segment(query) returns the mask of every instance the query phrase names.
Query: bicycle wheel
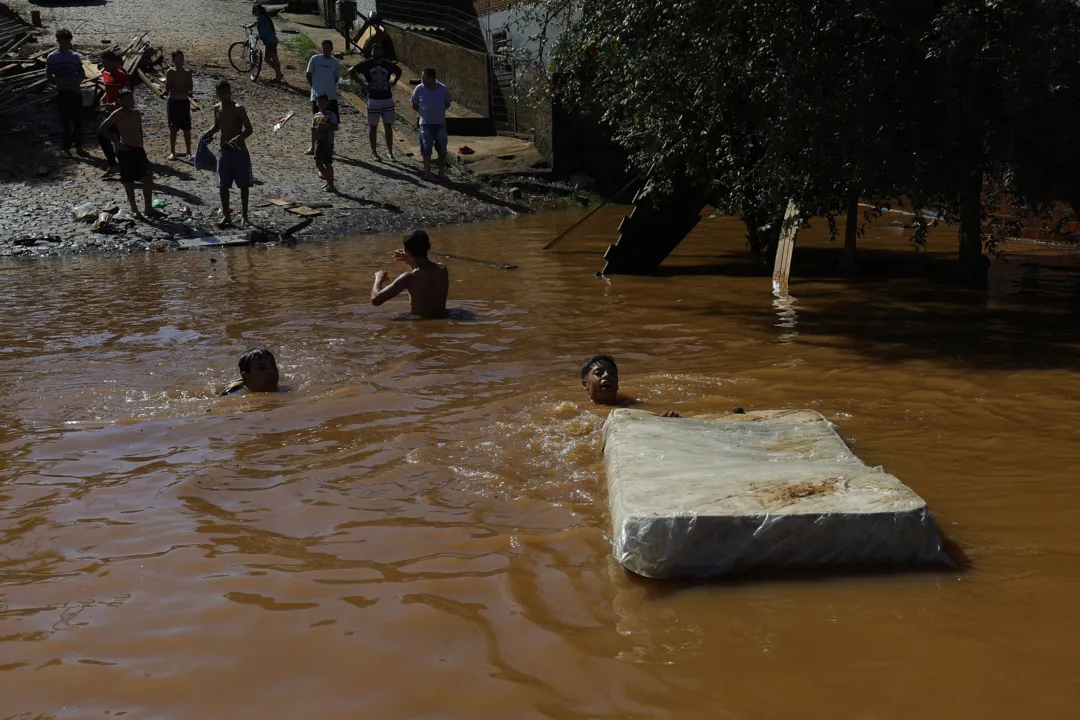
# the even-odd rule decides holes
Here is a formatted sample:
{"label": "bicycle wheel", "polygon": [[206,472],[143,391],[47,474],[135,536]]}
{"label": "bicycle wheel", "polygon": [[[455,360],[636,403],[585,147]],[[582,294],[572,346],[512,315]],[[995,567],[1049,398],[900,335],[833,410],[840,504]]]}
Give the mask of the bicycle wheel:
{"label": "bicycle wheel", "polygon": [[229,48],[228,53],[229,62],[236,71],[242,73],[249,73],[252,69],[251,60],[248,43],[245,41],[234,42]]}
{"label": "bicycle wheel", "polygon": [[260,74],[263,62],[263,50],[257,49],[252,51],[251,56],[251,63],[252,65],[249,76],[252,82],[256,81]]}

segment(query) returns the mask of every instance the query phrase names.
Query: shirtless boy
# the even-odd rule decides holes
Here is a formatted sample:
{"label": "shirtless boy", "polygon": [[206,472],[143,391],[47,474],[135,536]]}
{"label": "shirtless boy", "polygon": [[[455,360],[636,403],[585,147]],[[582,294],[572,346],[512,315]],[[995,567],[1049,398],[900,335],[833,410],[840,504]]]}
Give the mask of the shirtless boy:
{"label": "shirtless boy", "polygon": [[230,395],[245,390],[253,392],[277,392],[279,388],[279,372],[274,355],[268,350],[264,348],[258,348],[245,353],[239,360],[238,364],[241,376],[241,380],[233,382],[218,394],[223,396]]}
{"label": "shirtless boy", "polygon": [[429,260],[430,240],[425,230],[414,230],[405,236],[402,250],[395,251],[393,259],[406,263],[412,269],[390,283],[387,271],[381,270],[376,273],[370,300],[374,306],[380,306],[404,291],[409,291],[411,303],[411,314],[426,318],[446,318],[446,307],[449,285],[449,275],[447,267]]}
{"label": "shirtless boy", "polygon": [[220,148],[217,154],[217,180],[222,206],[223,220],[218,225],[223,228],[231,226],[230,189],[234,182],[240,190],[244,225],[248,224],[249,190],[252,184],[251,160],[245,141],[253,132],[252,125],[245,108],[232,99],[231,86],[226,79],[217,84],[217,94],[220,102],[214,106],[214,125],[203,135],[211,140],[220,129],[222,137]]}
{"label": "shirtless boy", "polygon": [[[593,403],[600,405],[613,406],[635,405],[637,401],[630,398],[619,397],[619,382],[617,365],[612,357],[605,355],[598,355],[588,360],[581,369],[581,382]],[[681,417],[676,411],[667,411],[660,415],[666,418],[677,418]]]}
{"label": "shirtless boy", "polygon": [[132,215],[140,217],[135,198],[135,182],[142,181],[145,215],[150,216],[159,215],[152,207],[153,183],[151,168],[143,144],[142,115],[134,106],[134,97],[130,89],[126,88],[119,91],[119,107],[104,122],[98,132],[113,140],[116,148],[121,180],[126,192]]}
{"label": "shirtless boy", "polygon": [[176,143],[178,131],[184,131],[185,155],[191,157],[191,111],[190,100],[193,90],[193,73],[185,67],[185,57],[183,51],[177,50],[172,53],[172,65],[166,73],[165,88],[168,96],[167,115],[170,134],[170,153],[167,159],[176,160]]}

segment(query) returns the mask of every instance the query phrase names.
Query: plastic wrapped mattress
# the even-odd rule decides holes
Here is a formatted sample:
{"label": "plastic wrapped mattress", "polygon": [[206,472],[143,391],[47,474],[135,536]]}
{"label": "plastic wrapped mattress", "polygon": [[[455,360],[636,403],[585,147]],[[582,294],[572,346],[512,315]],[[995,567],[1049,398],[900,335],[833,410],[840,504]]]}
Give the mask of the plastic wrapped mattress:
{"label": "plastic wrapped mattress", "polygon": [[923,499],[893,476],[865,465],[852,453],[829,421],[814,411],[767,411],[708,419],[665,419],[640,410],[614,410],[604,426],[604,452],[616,559],[629,571],[648,577],[707,576],[762,570],[947,563],[936,521]]}

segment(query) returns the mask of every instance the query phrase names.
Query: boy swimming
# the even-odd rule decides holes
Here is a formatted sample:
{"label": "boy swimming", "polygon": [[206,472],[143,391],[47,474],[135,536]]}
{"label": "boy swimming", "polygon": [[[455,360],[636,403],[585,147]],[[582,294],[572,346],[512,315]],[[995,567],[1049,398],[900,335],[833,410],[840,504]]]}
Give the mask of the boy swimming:
{"label": "boy swimming", "polygon": [[[581,382],[593,403],[600,405],[613,406],[626,406],[638,404],[637,400],[630,398],[623,398],[619,396],[619,383],[617,366],[613,358],[607,355],[598,355],[589,359],[581,368]],[[660,415],[666,418],[680,418],[680,414],[674,411],[666,411]]]}
{"label": "boy swimming", "polygon": [[449,275],[446,267],[429,259],[430,239],[425,230],[414,230],[404,237],[403,249],[394,252],[393,259],[406,263],[412,269],[390,283],[387,271],[381,270],[376,273],[371,295],[372,306],[380,306],[404,291],[409,291],[411,303],[411,314],[426,318],[442,318],[447,316],[446,305],[449,286]]}
{"label": "boy swimming", "polygon": [[268,349],[258,348],[245,353],[239,360],[238,364],[241,376],[241,380],[233,382],[218,395],[225,396],[246,390],[253,392],[278,392],[279,373],[275,357]]}

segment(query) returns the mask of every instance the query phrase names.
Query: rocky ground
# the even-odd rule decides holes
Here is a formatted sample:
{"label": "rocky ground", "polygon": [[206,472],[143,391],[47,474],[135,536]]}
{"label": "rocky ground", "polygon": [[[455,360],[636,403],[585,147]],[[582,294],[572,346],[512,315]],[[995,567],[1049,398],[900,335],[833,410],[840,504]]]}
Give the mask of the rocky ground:
{"label": "rocky ground", "polygon": [[[95,54],[112,45],[124,46],[136,36],[149,30],[149,41],[166,56],[175,48],[183,49],[196,76],[196,96],[202,110],[193,114],[194,138],[212,124],[213,87],[221,77],[232,81],[235,98],[247,107],[256,131],[249,142],[257,184],[251,190],[252,224],[273,238],[303,219],[269,202],[268,198],[284,198],[318,208],[321,214],[295,238],[391,231],[484,219],[529,210],[504,191],[480,184],[460,166],[453,167],[448,182],[423,181],[412,130],[402,122],[397,129],[400,151],[396,162],[371,160],[363,114],[343,101],[336,151],[338,195],[324,192],[312,158],[302,154],[309,141],[309,96],[304,74],[307,57],[287,46],[293,35],[279,34],[286,82],[279,85],[264,81],[274,73],[267,67],[257,84],[232,70],[227,61],[227,46],[245,35],[240,26],[251,19],[248,0],[186,0],[177,3],[152,0],[110,0],[102,3],[42,8],[45,24],[44,41],[60,26],[75,32],[77,50]],[[161,219],[147,221],[130,218],[122,185],[117,181],[99,179],[106,165],[93,134],[103,115],[86,114],[84,146],[93,154],[89,159],[69,158],[59,150],[59,126],[51,106],[45,105],[12,127],[0,127],[3,136],[0,207],[0,256],[163,250],[178,246],[182,238],[235,234],[244,230],[217,231],[221,207],[213,173],[196,171],[188,160],[169,161],[165,101],[144,85],[136,85],[136,103],[144,115],[147,152],[155,169],[155,199],[163,202]],[[121,210],[116,220],[97,232],[90,222],[75,220],[74,207],[91,202],[99,210]],[[275,120],[290,111],[297,113],[280,131],[272,131]],[[235,190],[232,205],[239,217],[239,197]]]}

